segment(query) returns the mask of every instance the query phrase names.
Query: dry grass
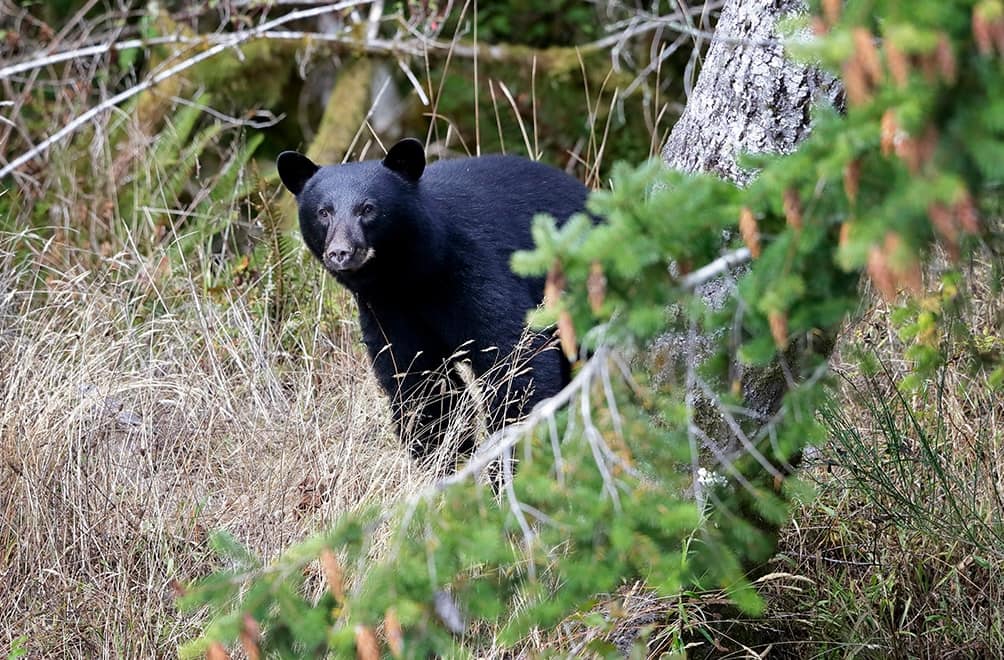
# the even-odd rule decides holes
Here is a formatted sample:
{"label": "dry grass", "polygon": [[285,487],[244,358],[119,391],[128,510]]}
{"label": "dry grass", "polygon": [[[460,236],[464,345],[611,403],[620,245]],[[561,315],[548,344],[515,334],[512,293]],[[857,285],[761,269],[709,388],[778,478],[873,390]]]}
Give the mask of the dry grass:
{"label": "dry grass", "polygon": [[[201,612],[182,616],[174,609],[172,584],[204,576],[219,566],[206,541],[209,530],[225,529],[265,559],[364,502],[385,508],[429,482],[436,470],[415,467],[392,432],[385,398],[376,386],[351,324],[304,334],[295,346],[279,344],[266,316],[240,291],[209,294],[185,269],[151,278],[149,259],[129,250],[100,254],[26,232],[0,235],[0,509],[0,588],[7,598],[0,612],[0,640],[6,647],[22,634],[37,657],[169,657],[199,630]],[[760,585],[770,609],[761,619],[738,618],[718,592],[660,600],[637,586],[627,587],[596,606],[607,626],[581,616],[524,640],[523,654],[557,650],[577,656],[627,648],[640,638],[650,654],[670,651],[684,638],[693,657],[747,657],[770,647],[770,657],[990,657],[1004,652],[1004,554],[1000,540],[1004,512],[1001,427],[1004,405],[958,347],[939,387],[897,403],[891,382],[908,370],[886,308],[878,304],[845,333],[841,347],[870,344],[891,373],[870,381],[853,360],[837,357],[836,366],[846,379],[839,405],[846,426],[805,473],[817,482],[820,496],[802,506],[782,535],[779,553]],[[989,289],[976,290],[969,323],[976,337],[999,338],[1004,302]],[[510,650],[488,648],[485,657],[506,657]],[[319,308],[300,311],[310,319],[323,315]]]}
{"label": "dry grass", "polygon": [[[394,437],[385,399],[375,384],[351,323],[335,323],[333,331],[302,333],[294,346],[282,342],[246,290],[211,292],[187,269],[151,274],[151,258],[128,248],[75,247],[64,231],[51,241],[26,230],[0,234],[0,581],[0,644],[24,636],[35,657],[173,657],[179,643],[198,633],[201,614],[180,615],[173,605],[173,584],[206,575],[219,564],[207,543],[207,532],[223,528],[265,559],[365,502],[385,509],[430,481],[437,470],[415,467]],[[1004,653],[1004,554],[1000,540],[1004,511],[1001,431],[1004,406],[959,346],[939,387],[897,403],[889,378],[868,379],[853,360],[837,358],[836,367],[846,378],[839,404],[846,426],[805,473],[818,482],[819,496],[798,509],[761,588],[770,609],[757,621],[736,616],[717,592],[662,600],[633,585],[603,600],[596,608],[608,626],[584,615],[528,638],[519,652],[586,655],[627,648],[639,638],[651,654],[672,651],[684,638],[693,657],[746,657],[769,648],[771,657],[989,657]],[[908,370],[886,308],[878,304],[844,334],[842,347],[865,343],[873,347],[894,380]],[[969,320],[974,335],[999,342],[1004,303],[991,289],[976,290]],[[80,199],[80,191],[48,190],[54,198]],[[310,320],[325,314],[319,306],[298,311]],[[116,243],[130,247],[144,242],[128,233]],[[485,657],[507,657],[511,650],[488,648]]]}
{"label": "dry grass", "polygon": [[[0,343],[0,650],[23,634],[32,657],[168,657],[199,631],[202,613],[183,615],[175,611],[173,584],[204,576],[219,567],[206,534],[223,528],[265,559],[365,502],[385,508],[428,483],[436,470],[415,467],[394,436],[385,399],[374,381],[351,324],[303,335],[295,347],[280,343],[264,315],[239,291],[210,294],[196,275],[181,268],[160,278],[152,276],[151,255],[133,246],[157,244],[152,215],[185,215],[165,201],[156,208],[118,209],[94,230],[102,199],[116,199],[116,181],[81,181],[78,161],[56,155],[35,199],[58,200],[75,221],[87,217],[81,249],[65,230],[22,232],[23,217],[0,221]],[[528,638],[519,653],[559,652],[579,656],[627,646],[641,634],[651,655],[672,650],[683,636],[693,657],[747,657],[770,648],[769,657],[1004,657],[1004,525],[1002,429],[1004,402],[956,355],[937,398],[931,393],[890,408],[895,424],[886,424],[869,401],[892,401],[889,381],[868,382],[850,359],[836,363],[848,380],[839,405],[857,436],[836,437],[806,473],[818,482],[819,497],[802,505],[782,535],[779,553],[760,585],[769,612],[757,621],[736,617],[717,592],[662,600],[632,585],[596,605],[609,626],[579,617]],[[886,309],[879,304],[845,334],[843,347],[867,338],[896,377],[906,369]],[[971,322],[976,332],[1000,339],[1004,300],[982,289]],[[595,175],[610,136],[592,112],[584,166]],[[939,476],[924,455],[910,413],[935,435]],[[114,171],[112,148],[97,142],[91,174]],[[505,91],[526,142],[537,142],[536,117],[522,117]],[[149,161],[152,147],[139,144],[128,165]],[[881,482],[898,465],[910,468],[899,481]],[[596,106],[611,92],[601,88],[585,98]],[[511,650],[483,649],[485,657],[511,657]],[[153,189],[170,176],[147,171]],[[124,225],[150,235],[122,235]],[[654,121],[653,146],[662,142]]]}
{"label": "dry grass", "polygon": [[[1004,656],[1004,399],[987,383],[988,373],[973,362],[974,345],[968,341],[948,342],[948,365],[921,390],[900,395],[894,385],[910,371],[886,305],[877,302],[862,319],[848,329],[834,363],[841,380],[840,396],[829,418],[830,442],[804,472],[818,484],[818,497],[800,507],[783,533],[773,567],[811,579],[798,593],[767,590],[772,612],[797,623],[779,628],[777,634],[795,644],[791,656],[969,658]],[[987,263],[975,263],[970,274],[973,300],[964,320],[975,340],[1001,342],[1004,301],[991,287]],[[869,346],[883,369],[872,375],[847,355],[849,346]]]}
{"label": "dry grass", "polygon": [[46,243],[23,234],[0,239],[0,450],[0,545],[2,549],[0,645],[24,634],[35,657],[149,657],[174,654],[177,644],[197,631],[198,616],[179,617],[173,606],[172,583],[206,575],[215,565],[205,542],[207,531],[224,528],[265,558],[362,502],[390,502],[420,486],[429,476],[413,465],[392,434],[385,403],[350,332],[332,338],[318,334],[299,357],[281,350],[242,298],[216,303],[189,282],[187,297],[172,301],[173,312],[152,314],[135,291],[142,289],[142,259],[120,253],[96,271],[46,269]]}
{"label": "dry grass", "polygon": [[[284,327],[274,324],[265,292],[270,273],[255,273],[258,284],[211,286],[221,258],[208,241],[179,258],[175,248],[201,221],[189,208],[171,212],[170,229],[150,218],[165,209],[155,191],[130,224],[116,214],[103,220],[87,209],[102,208],[101,198],[67,165],[65,175],[42,179],[42,190],[23,191],[25,199],[62,201],[48,214],[57,226],[16,230],[31,223],[31,209],[14,204],[0,223],[0,508],[0,592],[7,596],[0,612],[0,651],[23,637],[31,655],[41,657],[174,657],[180,644],[198,635],[206,613],[181,614],[174,605],[177,587],[220,569],[220,560],[208,542],[211,531],[224,529],[266,562],[308,534],[327,528],[342,513],[375,503],[384,512],[452,467],[451,447],[475,425],[491,386],[505,385],[531,355],[519,352],[460,395],[445,445],[418,466],[395,436],[387,399],[375,381],[358,334],[355,313],[335,284],[303,250],[287,267],[299,288],[286,303]],[[149,162],[144,176],[156,182],[169,174],[152,159],[149,144],[135,143],[134,163]],[[386,528],[371,540],[371,553],[380,556],[388,540]],[[117,195],[115,181],[94,187]],[[86,232],[76,232],[82,217],[91,223]],[[243,218],[241,210],[228,208],[229,217]]]}
{"label": "dry grass", "polygon": [[[441,450],[424,466],[415,465],[394,434],[387,400],[376,383],[357,333],[354,309],[323,310],[324,289],[337,286],[304,256],[294,268],[311,269],[313,291],[293,293],[297,301],[310,301],[320,288],[316,308],[298,310],[305,319],[323,322],[328,329],[298,334],[293,347],[244,288],[207,291],[207,272],[234,254],[220,255],[210,220],[195,213],[198,194],[183,191],[184,203],[163,194],[175,171],[159,162],[158,147],[172,132],[149,135],[124,114],[112,114],[94,123],[93,143],[54,147],[43,170],[30,170],[7,215],[0,204],[0,543],[0,655],[20,638],[32,657],[174,657],[180,644],[198,635],[205,613],[180,614],[174,604],[177,586],[218,570],[220,560],[208,545],[209,532],[224,529],[267,562],[297,540],[326,527],[342,513],[375,502],[384,511],[443,472],[451,457]],[[241,143],[227,139],[206,146],[206,163],[225,162]],[[49,109],[52,125],[87,108],[86,97]],[[231,206],[222,217],[239,219],[225,230],[241,231],[249,213]],[[130,140],[111,144],[112,127],[124,120]],[[588,153],[604,150],[607,133],[590,141]],[[202,183],[205,190],[219,179],[207,164]],[[480,398],[467,392],[461,405],[476,411]],[[464,419],[450,426],[453,436],[470,430]],[[530,121],[513,108],[523,133]],[[206,232],[208,240],[192,246],[192,235]],[[372,552],[379,554],[386,539],[376,538]],[[237,181],[259,176],[250,167]],[[44,214],[30,204],[49,206]]]}

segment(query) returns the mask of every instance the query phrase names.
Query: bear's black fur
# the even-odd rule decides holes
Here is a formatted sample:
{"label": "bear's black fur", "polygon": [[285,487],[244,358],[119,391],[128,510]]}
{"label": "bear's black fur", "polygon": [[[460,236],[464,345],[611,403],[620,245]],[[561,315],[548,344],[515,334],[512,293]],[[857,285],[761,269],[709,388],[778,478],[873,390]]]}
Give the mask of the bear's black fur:
{"label": "bear's black fur", "polygon": [[[475,374],[488,380],[487,430],[494,431],[524,414],[538,401],[556,393],[568,380],[568,364],[547,335],[525,332],[526,313],[542,302],[543,280],[520,278],[509,270],[512,252],[532,248],[531,221],[535,213],[550,213],[560,223],[584,208],[588,190],[576,179],[552,167],[518,157],[498,155],[439,161],[426,167],[424,148],[416,139],[405,139],[395,145],[383,160],[319,167],[298,152],[282,152],[277,163],[281,181],[297,198],[301,231],[307,246],[333,276],[356,296],[363,335],[378,381],[391,399],[397,431],[418,458],[441,444],[451,410],[464,386],[454,363],[466,360]],[[461,449],[471,449],[469,438]]]}

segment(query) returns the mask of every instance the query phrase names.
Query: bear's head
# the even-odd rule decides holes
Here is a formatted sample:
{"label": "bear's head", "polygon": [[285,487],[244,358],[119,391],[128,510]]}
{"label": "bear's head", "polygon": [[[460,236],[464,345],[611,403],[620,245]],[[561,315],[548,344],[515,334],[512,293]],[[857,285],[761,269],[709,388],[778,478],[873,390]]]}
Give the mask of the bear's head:
{"label": "bear's head", "polygon": [[336,278],[350,289],[357,291],[380,274],[402,267],[428,238],[417,188],[426,164],[424,148],[418,140],[408,138],[396,143],[382,160],[320,167],[302,154],[292,151],[281,152],[277,161],[278,173],[283,184],[297,199],[301,232],[309,249]]}

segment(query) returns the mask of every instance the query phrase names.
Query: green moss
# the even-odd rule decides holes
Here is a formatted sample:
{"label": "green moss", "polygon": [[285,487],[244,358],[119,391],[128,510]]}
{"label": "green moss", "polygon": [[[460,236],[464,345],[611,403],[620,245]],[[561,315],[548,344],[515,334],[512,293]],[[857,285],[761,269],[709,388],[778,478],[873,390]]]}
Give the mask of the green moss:
{"label": "green moss", "polygon": [[372,60],[365,58],[351,60],[339,73],[339,77],[331,93],[315,137],[306,154],[317,163],[340,162],[365,119],[369,104],[372,69]]}
{"label": "green moss", "polygon": [[189,76],[196,85],[207,88],[226,110],[242,111],[251,107],[273,107],[281,101],[283,88],[293,69],[295,60],[294,53],[300,42],[263,39],[245,42],[239,46],[240,56],[231,48],[195,66]]}

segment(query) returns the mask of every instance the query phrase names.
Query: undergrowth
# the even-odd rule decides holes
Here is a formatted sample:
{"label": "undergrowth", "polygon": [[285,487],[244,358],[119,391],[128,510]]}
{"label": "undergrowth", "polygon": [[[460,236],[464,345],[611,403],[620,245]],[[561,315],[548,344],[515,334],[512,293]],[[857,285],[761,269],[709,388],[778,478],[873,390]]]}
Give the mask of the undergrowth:
{"label": "undergrowth", "polygon": [[[384,512],[430,483],[436,471],[414,466],[399,445],[359,344],[351,304],[284,230],[267,165],[255,161],[259,137],[207,120],[192,105],[170,111],[164,126],[150,135],[117,114],[87,139],[54,151],[49,170],[25,187],[0,191],[0,588],[0,653],[24,648],[41,657],[147,657],[171,655],[205,628],[206,611],[178,612],[182,585],[229,566],[217,551],[241,546],[265,562],[350,511]],[[909,391],[896,387],[909,370],[889,307],[876,302],[864,321],[846,329],[839,345],[842,386],[825,414],[828,442],[807,457],[804,473],[817,482],[817,496],[798,503],[768,572],[752,581],[768,607],[761,618],[740,617],[719,590],[696,590],[661,598],[639,584],[625,584],[593,599],[591,608],[504,647],[501,631],[530,605],[520,600],[496,628],[484,624],[470,632],[485,657],[554,652],[573,656],[613,654],[640,640],[635,652],[741,657],[770,650],[771,657],[989,657],[1004,653],[1002,441],[1000,385],[977,366],[980,354],[1001,354],[1000,291],[990,288],[973,293],[972,346],[951,352]],[[326,593],[321,565],[305,567],[304,594],[314,603]],[[365,556],[381,556],[389,539],[377,529]]]}
{"label": "undergrowth", "polygon": [[[207,540],[212,530],[224,529],[265,558],[360,504],[380,505],[428,481],[426,472],[413,466],[391,431],[385,404],[367,367],[343,296],[275,222],[271,189],[250,157],[257,140],[211,123],[196,131],[191,108],[182,107],[155,140],[129,142],[129,153],[107,146],[95,155],[71,146],[55,155],[55,175],[39,180],[44,189],[7,189],[0,199],[0,492],[2,567],[0,574],[0,649],[20,638],[31,653],[46,657],[153,657],[167,654],[199,631],[203,613],[179,614],[174,603],[180,585],[221,567]],[[96,171],[130,173],[121,180],[83,179],[72,166],[96,157]]]}

